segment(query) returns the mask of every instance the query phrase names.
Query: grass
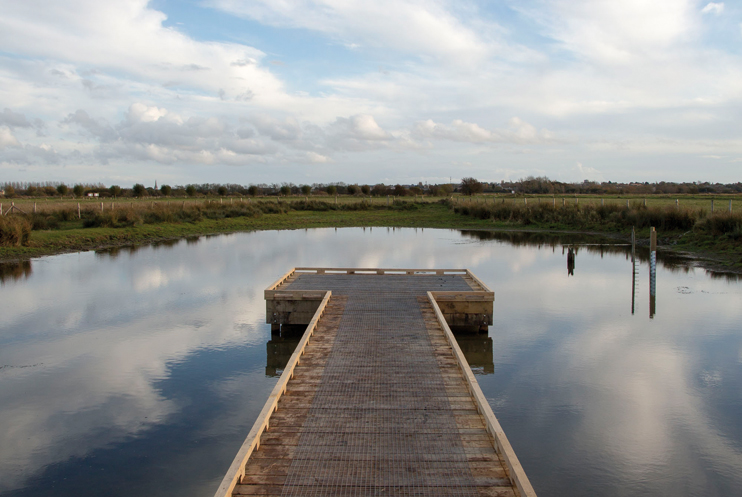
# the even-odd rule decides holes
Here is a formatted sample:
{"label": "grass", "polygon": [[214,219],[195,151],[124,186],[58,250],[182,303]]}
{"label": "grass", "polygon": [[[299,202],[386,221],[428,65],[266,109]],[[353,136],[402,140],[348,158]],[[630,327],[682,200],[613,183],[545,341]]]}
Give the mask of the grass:
{"label": "grass", "polygon": [[20,259],[63,252],[87,250],[110,246],[148,243],[191,236],[242,231],[294,229],[322,227],[417,227],[483,230],[523,230],[600,232],[628,238],[632,226],[636,226],[639,239],[647,238],[650,225],[658,228],[662,245],[721,258],[730,267],[742,270],[742,215],[718,212],[711,216],[701,208],[675,208],[674,200],[646,207],[639,200],[628,210],[624,204],[605,200],[587,201],[581,197],[577,203],[565,201],[563,207],[551,198],[538,200],[488,197],[435,201],[410,198],[395,200],[387,207],[387,199],[323,200],[315,199],[246,201],[238,200],[144,201],[118,203],[113,210],[108,202],[100,211],[100,202],[88,203],[86,208],[77,209],[59,202],[54,209],[37,209],[36,214],[12,215],[1,219],[25,219],[35,228],[28,240],[0,247],[0,260]]}

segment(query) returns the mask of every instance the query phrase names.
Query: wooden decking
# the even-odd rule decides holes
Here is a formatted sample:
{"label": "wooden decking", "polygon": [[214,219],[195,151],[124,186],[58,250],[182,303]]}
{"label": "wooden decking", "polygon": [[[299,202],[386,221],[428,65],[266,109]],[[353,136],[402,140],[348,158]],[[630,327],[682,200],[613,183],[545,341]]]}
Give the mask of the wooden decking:
{"label": "wooden decking", "polygon": [[220,497],[233,495],[338,496],[404,495],[427,496],[536,496],[455,341],[435,297],[449,303],[458,300],[492,305],[493,296],[487,287],[467,271],[443,270],[436,272],[417,270],[301,269],[290,271],[266,291],[266,299],[321,300],[284,372],[216,494]]}

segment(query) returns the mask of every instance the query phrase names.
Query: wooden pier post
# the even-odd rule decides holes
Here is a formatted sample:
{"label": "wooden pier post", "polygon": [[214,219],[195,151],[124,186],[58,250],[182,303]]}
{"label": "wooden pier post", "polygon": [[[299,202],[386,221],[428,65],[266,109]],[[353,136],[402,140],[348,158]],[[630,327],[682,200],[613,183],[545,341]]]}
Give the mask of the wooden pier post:
{"label": "wooden pier post", "polygon": [[656,261],[657,239],[657,234],[655,228],[652,226],[650,233],[650,319],[653,318],[656,312]]}

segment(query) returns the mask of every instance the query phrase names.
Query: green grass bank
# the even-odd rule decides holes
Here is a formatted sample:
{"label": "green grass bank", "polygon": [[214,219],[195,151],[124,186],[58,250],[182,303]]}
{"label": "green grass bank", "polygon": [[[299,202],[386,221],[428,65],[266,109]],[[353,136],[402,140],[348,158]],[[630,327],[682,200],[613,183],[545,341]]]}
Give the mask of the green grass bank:
{"label": "green grass bank", "polygon": [[714,268],[742,271],[742,214],[691,208],[680,208],[669,202],[649,208],[639,201],[627,207],[625,202],[603,202],[559,203],[552,201],[523,202],[460,198],[435,202],[406,200],[375,202],[365,200],[335,203],[332,199],[322,200],[210,202],[141,202],[101,208],[97,205],[78,210],[75,206],[6,215],[0,218],[0,261],[19,260],[45,255],[122,245],[141,244],[193,236],[244,231],[336,227],[410,227],[476,230],[516,230],[599,233],[628,240],[632,226],[636,227],[639,239],[648,238],[650,225],[657,228],[662,249],[689,252],[708,259]]}

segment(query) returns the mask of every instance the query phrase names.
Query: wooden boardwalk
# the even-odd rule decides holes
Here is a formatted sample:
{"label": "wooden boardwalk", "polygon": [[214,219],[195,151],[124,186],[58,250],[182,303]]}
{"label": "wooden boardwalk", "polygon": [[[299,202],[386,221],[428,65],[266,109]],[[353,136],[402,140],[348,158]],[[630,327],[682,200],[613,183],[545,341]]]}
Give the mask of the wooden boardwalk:
{"label": "wooden boardwalk", "polygon": [[288,273],[266,291],[268,320],[288,322],[308,313],[307,306],[315,308],[304,335],[215,496],[220,497],[235,495],[336,496],[408,495],[413,496],[536,496],[446,323],[439,299],[450,315],[469,322],[491,319],[493,293],[468,271],[379,270],[299,268]]}

